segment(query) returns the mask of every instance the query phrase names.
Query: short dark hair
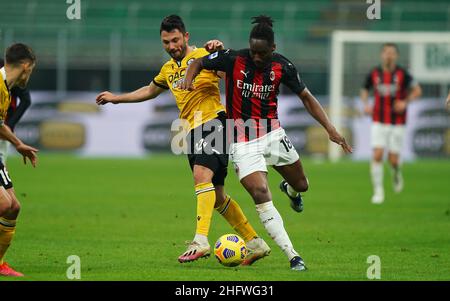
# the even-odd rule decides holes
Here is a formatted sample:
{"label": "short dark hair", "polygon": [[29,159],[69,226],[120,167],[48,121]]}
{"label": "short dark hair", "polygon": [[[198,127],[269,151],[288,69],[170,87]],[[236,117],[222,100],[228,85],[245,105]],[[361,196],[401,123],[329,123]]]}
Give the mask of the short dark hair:
{"label": "short dark hair", "polygon": [[33,63],[37,60],[34,54],[32,49],[28,46],[24,44],[20,43],[15,43],[7,48],[5,54],[5,64],[11,64],[13,65],[21,63],[25,60],[29,60]]}
{"label": "short dark hair", "polygon": [[184,23],[180,16],[176,15],[171,15],[166,17],[165,17],[161,23],[160,30],[160,35],[162,31],[172,32],[170,31],[177,29],[184,34],[186,31]]}
{"label": "short dark hair", "polygon": [[272,28],[273,26],[273,22],[274,22],[271,17],[264,15],[259,15],[261,16],[252,17],[252,20],[253,18],[252,24],[256,24],[252,29],[251,33],[250,34],[250,39],[260,39],[265,40],[271,45],[275,44],[274,43],[274,33]]}
{"label": "short dark hair", "polygon": [[397,53],[399,53],[399,49],[397,44],[390,42],[386,42],[388,43],[384,43],[381,48],[382,49],[384,49],[386,47],[391,47],[395,48]]}

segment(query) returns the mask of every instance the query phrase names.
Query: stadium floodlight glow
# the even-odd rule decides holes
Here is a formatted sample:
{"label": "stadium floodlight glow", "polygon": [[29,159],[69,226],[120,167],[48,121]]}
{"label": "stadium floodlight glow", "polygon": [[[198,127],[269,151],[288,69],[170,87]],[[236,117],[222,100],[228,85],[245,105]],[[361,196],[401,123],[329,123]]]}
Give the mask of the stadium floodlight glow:
{"label": "stadium floodlight glow", "polygon": [[[450,32],[402,31],[363,31],[341,30],[337,30],[332,32],[331,41],[331,69],[329,73],[330,79],[330,117],[332,122],[339,131],[342,130],[343,102],[344,72],[344,47],[346,43],[383,43],[390,42],[407,44],[410,46],[416,44],[436,43],[440,44],[447,43],[450,45]],[[328,151],[329,159],[334,162],[339,160],[342,155],[341,147],[330,141]],[[442,80],[449,83],[450,78],[446,78]]]}

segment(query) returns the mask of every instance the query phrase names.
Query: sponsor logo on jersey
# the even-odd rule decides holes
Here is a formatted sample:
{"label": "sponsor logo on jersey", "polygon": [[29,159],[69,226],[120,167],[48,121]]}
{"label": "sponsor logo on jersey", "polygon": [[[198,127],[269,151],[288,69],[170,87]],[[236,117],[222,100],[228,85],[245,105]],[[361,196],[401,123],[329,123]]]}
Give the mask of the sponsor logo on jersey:
{"label": "sponsor logo on jersey", "polygon": [[253,97],[263,99],[268,99],[271,92],[275,90],[275,86],[274,84],[268,85],[260,85],[253,83],[245,83],[245,82],[241,80],[237,80],[236,84],[238,89],[242,90],[242,96],[245,97]]}
{"label": "sponsor logo on jersey", "polygon": [[210,59],[213,59],[217,57],[218,56],[218,52],[215,52],[211,54],[207,57]]}
{"label": "sponsor logo on jersey", "polygon": [[184,78],[186,70],[186,68],[184,68],[174,73],[169,75],[168,78],[169,83],[171,83],[180,79],[180,78]]}
{"label": "sponsor logo on jersey", "polygon": [[248,75],[248,74],[250,71],[245,72],[242,70],[240,70],[240,74],[241,72],[245,77],[246,79]]}
{"label": "sponsor logo on jersey", "polygon": [[272,70],[270,73],[270,80],[273,81],[274,81],[275,77],[275,72]]}

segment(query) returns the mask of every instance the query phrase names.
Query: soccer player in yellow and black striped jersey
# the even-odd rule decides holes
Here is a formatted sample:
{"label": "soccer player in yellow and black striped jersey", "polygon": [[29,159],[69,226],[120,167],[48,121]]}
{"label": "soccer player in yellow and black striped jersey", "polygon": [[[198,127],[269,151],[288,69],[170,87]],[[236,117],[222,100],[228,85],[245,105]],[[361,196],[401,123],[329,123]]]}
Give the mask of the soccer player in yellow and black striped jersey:
{"label": "soccer player in yellow and black striped jersey", "polygon": [[[16,86],[25,87],[29,79],[35,65],[36,60],[31,48],[23,44],[17,43],[7,48],[5,55],[5,66],[0,69],[0,136],[14,145],[17,151],[23,155],[25,164],[27,157],[35,168],[37,162],[36,149],[23,143],[20,139],[18,139],[5,123],[6,114],[11,101],[10,89]],[[16,223],[20,208],[20,204],[16,197],[12,182],[4,165],[0,161],[0,266],[0,275],[5,276],[23,276],[23,274],[12,269],[4,260],[5,254],[10,245],[15,233]]]}
{"label": "soccer player in yellow and black striped jersey", "polygon": [[[96,99],[98,105],[109,103],[126,103],[139,102],[155,98],[161,93],[170,89],[174,96],[180,112],[180,119],[187,121],[189,129],[190,150],[188,157],[193,174],[197,199],[197,224],[195,237],[189,245],[187,250],[178,258],[179,262],[187,262],[196,260],[210,255],[210,246],[208,240],[208,236],[212,214],[214,208],[221,214],[246,242],[249,250],[249,254],[244,262],[250,264],[270,253],[270,249],[264,241],[258,237],[255,231],[246,218],[237,202],[224,192],[224,181],[227,174],[228,156],[225,151],[208,153],[204,151],[205,144],[203,139],[212,132],[204,129],[211,125],[219,131],[225,129],[225,109],[221,103],[218,84],[219,80],[217,73],[205,70],[200,73],[195,82],[196,87],[195,91],[184,91],[177,88],[178,81],[183,80],[187,67],[194,59],[202,57],[208,54],[207,49],[188,45],[189,34],[185,29],[184,23],[179,16],[172,15],[165,18],[161,23],[160,32],[163,47],[172,58],[163,65],[160,72],[149,85],[127,94],[115,95],[107,91],[99,94]],[[205,46],[213,48],[220,47],[216,41],[211,41]],[[197,129],[201,131],[200,135],[195,134]]]}

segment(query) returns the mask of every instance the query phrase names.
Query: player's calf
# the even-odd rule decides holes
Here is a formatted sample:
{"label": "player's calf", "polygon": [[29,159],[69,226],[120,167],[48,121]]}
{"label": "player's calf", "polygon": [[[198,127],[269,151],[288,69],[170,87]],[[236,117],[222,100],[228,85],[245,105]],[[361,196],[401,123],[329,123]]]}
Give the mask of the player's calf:
{"label": "player's calf", "polygon": [[309,186],[309,182],[307,178],[305,177],[301,178],[299,178],[299,179],[293,182],[287,182],[287,188],[290,195],[294,195],[301,192],[305,192],[308,190]]}
{"label": "player's calf", "polygon": [[252,197],[255,203],[256,204],[260,204],[265,203],[271,201],[271,194],[269,189],[267,185],[265,184],[263,185],[255,185],[245,186],[245,187]]}

